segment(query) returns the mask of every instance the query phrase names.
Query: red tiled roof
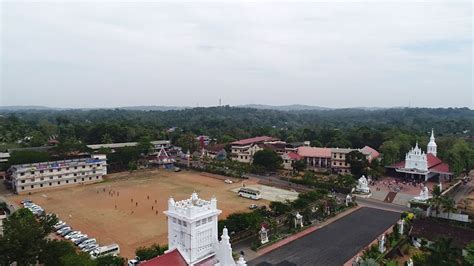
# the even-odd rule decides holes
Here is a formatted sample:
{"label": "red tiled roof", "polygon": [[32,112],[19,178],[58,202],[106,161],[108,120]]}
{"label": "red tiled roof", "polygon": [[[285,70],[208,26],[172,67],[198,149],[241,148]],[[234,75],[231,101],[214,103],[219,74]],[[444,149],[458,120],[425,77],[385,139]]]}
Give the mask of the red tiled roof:
{"label": "red tiled roof", "polygon": [[279,140],[277,139],[272,137],[266,136],[259,136],[257,137],[245,139],[240,140],[232,142],[231,144],[236,145],[244,145],[261,142]]}
{"label": "red tiled roof", "polygon": [[374,159],[379,157],[380,155],[380,153],[376,150],[369,146],[366,146],[361,149],[361,152],[367,155],[371,154],[371,159]]}
{"label": "red tiled roof", "polygon": [[174,250],[170,252],[154,258],[150,260],[140,263],[140,266],[171,266],[169,265],[178,266],[186,266],[188,265],[180,253],[177,249],[174,249]]}
{"label": "red tiled roof", "polygon": [[297,150],[298,155],[302,156],[303,157],[314,157],[327,158],[331,158],[331,148],[310,147],[305,146],[300,146],[302,147],[298,147]]}
{"label": "red tiled roof", "polygon": [[432,168],[430,168],[430,171],[440,173],[450,173],[449,165],[445,163],[442,163],[437,165]]}
{"label": "red tiled roof", "polygon": [[300,160],[302,157],[296,153],[292,152],[291,152],[287,154],[288,157],[294,160]]}
{"label": "red tiled roof", "polygon": [[432,154],[430,153],[428,153],[427,156],[428,168],[431,168],[437,165],[442,163],[442,161],[438,158]]}

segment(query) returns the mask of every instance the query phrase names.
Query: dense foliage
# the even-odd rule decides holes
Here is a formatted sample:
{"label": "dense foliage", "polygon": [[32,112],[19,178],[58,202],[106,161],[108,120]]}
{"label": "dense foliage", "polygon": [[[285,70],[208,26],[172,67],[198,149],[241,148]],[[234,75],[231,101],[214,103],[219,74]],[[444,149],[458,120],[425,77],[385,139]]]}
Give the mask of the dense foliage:
{"label": "dense foliage", "polygon": [[65,154],[74,150],[85,150],[85,144],[138,141],[142,139],[169,139],[174,143],[192,152],[199,148],[199,143],[194,136],[208,135],[220,143],[227,143],[237,139],[262,135],[270,135],[289,142],[310,141],[313,146],[360,148],[367,145],[379,150],[383,153],[383,165],[391,164],[401,159],[417,140],[423,148],[427,143],[430,129],[434,127],[437,139],[439,157],[449,162],[457,174],[472,167],[474,158],[472,135],[474,131],[474,111],[466,108],[454,109],[407,108],[372,110],[350,109],[299,111],[284,112],[280,111],[230,107],[226,106],[168,111],[95,110],[31,111],[1,112],[0,117],[0,150],[14,147],[45,146],[50,138],[57,138],[60,144],[55,148],[55,152]]}

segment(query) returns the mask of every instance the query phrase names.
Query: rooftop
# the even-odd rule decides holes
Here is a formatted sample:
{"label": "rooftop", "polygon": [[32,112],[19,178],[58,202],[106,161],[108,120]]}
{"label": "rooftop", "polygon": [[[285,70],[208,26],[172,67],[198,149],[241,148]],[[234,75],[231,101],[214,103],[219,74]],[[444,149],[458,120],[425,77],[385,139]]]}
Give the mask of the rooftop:
{"label": "rooftop", "polygon": [[178,266],[186,266],[188,265],[185,260],[177,249],[174,249],[173,251],[166,253],[162,255],[141,263],[140,262],[140,266],[165,266],[169,265]]}
{"label": "rooftop", "polygon": [[312,147],[302,146],[300,147],[298,147],[297,150],[298,155],[302,156],[303,157],[314,157],[327,158],[331,158],[331,148]]}
{"label": "rooftop", "polygon": [[267,136],[259,136],[252,138],[244,139],[232,142],[231,144],[234,145],[246,145],[254,143],[264,142],[269,141],[275,141],[279,139],[273,137]]}

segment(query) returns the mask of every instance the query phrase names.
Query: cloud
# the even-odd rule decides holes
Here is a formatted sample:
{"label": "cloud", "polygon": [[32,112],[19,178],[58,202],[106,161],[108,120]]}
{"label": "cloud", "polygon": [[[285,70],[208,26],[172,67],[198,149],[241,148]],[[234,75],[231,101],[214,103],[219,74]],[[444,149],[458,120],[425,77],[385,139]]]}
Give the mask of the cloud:
{"label": "cloud", "polygon": [[423,106],[472,106],[472,3],[384,2],[353,3],[349,2],[325,3],[254,3],[250,2],[212,3],[95,3],[91,2],[71,3],[20,3],[6,2],[3,6],[1,104],[6,105],[29,104],[69,107],[144,105],[215,105],[220,97],[228,104],[262,103],[275,104],[296,103],[338,107],[357,106],[398,106],[409,104]]}

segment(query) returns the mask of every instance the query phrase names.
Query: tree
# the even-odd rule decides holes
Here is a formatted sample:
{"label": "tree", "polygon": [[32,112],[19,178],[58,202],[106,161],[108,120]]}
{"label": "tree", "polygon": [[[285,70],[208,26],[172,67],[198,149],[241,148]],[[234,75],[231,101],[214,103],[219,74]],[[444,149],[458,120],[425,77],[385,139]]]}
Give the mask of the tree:
{"label": "tree", "polygon": [[195,135],[191,133],[185,133],[185,134],[178,138],[175,144],[180,147],[182,148],[183,152],[185,152],[189,150],[192,154],[195,150],[196,152],[199,148],[199,143],[196,138],[197,138],[196,135]]}
{"label": "tree", "polygon": [[269,206],[271,210],[275,215],[276,216],[282,215],[290,211],[291,209],[290,205],[286,203],[276,201],[272,201]]}
{"label": "tree", "polygon": [[50,157],[48,153],[44,151],[24,150],[22,151],[14,151],[10,154],[9,163],[11,165],[21,164],[32,163],[43,162],[47,161],[51,158]]}
{"label": "tree", "polygon": [[366,171],[368,166],[368,161],[364,154],[358,151],[355,150],[350,152],[346,155],[345,162],[350,165],[351,172],[354,176],[359,177],[367,173]]}
{"label": "tree", "polygon": [[453,199],[448,197],[443,197],[441,201],[441,204],[444,211],[448,213],[448,218],[449,220],[450,213],[454,212],[456,210],[455,203]]}
{"label": "tree", "polygon": [[269,149],[265,149],[258,151],[254,154],[253,159],[253,165],[262,167],[266,170],[269,171],[274,171],[281,167],[282,161],[281,157],[274,151]]}
{"label": "tree", "polygon": [[53,240],[46,242],[39,256],[38,260],[45,265],[61,266],[61,258],[65,256],[72,255],[76,254],[74,246],[70,242],[64,241]]}
{"label": "tree", "polygon": [[57,218],[54,216],[46,216],[41,219],[36,219],[32,212],[27,209],[19,209],[11,215],[5,220],[3,225],[4,229],[4,234],[0,242],[1,245],[0,250],[3,250],[4,254],[4,259],[8,261],[8,263],[16,262],[20,265],[35,264],[42,248],[45,246],[46,242],[45,237],[52,231],[53,225],[57,222]]}
{"label": "tree", "polygon": [[467,254],[466,255],[464,258],[468,265],[474,265],[474,241],[471,241],[466,247],[465,249]]}
{"label": "tree", "polygon": [[303,159],[295,161],[293,163],[293,168],[298,174],[301,170],[302,172],[306,167],[306,161]]}
{"label": "tree", "polygon": [[457,248],[452,247],[452,239],[441,238],[431,245],[427,246],[427,248],[430,252],[426,259],[426,263],[431,266],[454,265],[459,265],[459,258],[461,254],[460,250],[456,249]]}
{"label": "tree", "polygon": [[74,266],[95,266],[97,265],[95,261],[91,259],[91,258],[88,254],[84,253],[79,253],[81,254],[72,254],[64,256],[60,258],[61,264],[61,265]]}
{"label": "tree", "polygon": [[462,140],[457,140],[448,152],[448,161],[452,169],[457,176],[462,172],[466,172],[470,170],[474,165],[474,149],[471,148],[466,141]]}
{"label": "tree", "polygon": [[390,165],[397,162],[400,158],[399,147],[398,143],[397,145],[393,140],[390,140],[386,141],[381,145],[380,150],[382,154],[382,164],[385,165]]}
{"label": "tree", "polygon": [[148,247],[141,247],[137,248],[135,253],[137,257],[141,258],[139,259],[142,260],[148,260],[163,254],[167,249],[167,247],[160,247],[160,245],[158,244],[153,244],[152,246]]}
{"label": "tree", "polygon": [[109,255],[105,256],[101,256],[95,259],[95,264],[98,266],[123,266],[125,263],[125,259],[119,256],[116,256]]}
{"label": "tree", "polygon": [[138,149],[141,154],[147,155],[153,148],[153,144],[152,146],[151,141],[149,137],[143,137],[139,140],[138,145]]}

